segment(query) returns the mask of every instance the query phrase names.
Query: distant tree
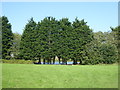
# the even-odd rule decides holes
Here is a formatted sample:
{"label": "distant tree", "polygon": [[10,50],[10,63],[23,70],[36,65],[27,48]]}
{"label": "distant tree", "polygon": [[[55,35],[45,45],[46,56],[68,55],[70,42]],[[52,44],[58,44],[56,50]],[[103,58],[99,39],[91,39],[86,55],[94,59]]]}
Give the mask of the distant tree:
{"label": "distant tree", "polygon": [[10,49],[13,43],[12,41],[13,39],[13,34],[11,28],[11,24],[9,22],[8,18],[5,16],[1,16],[3,17],[0,17],[2,20],[2,58],[5,59],[10,59],[11,53],[11,49]]}
{"label": "distant tree", "polygon": [[13,44],[11,48],[12,50],[12,54],[14,59],[15,59],[19,58],[20,48],[21,35],[18,33],[13,33]]}
{"label": "distant tree", "polygon": [[110,27],[112,31],[112,33],[114,37],[115,43],[118,49],[120,45],[120,26],[114,28]]}
{"label": "distant tree", "polygon": [[34,54],[36,54],[34,50],[35,46],[34,44],[36,40],[35,35],[36,29],[36,25],[37,25],[35,21],[34,22],[33,18],[31,18],[26,25],[23,33],[21,38],[20,47],[20,57],[26,60],[31,60],[35,59],[36,55]]}
{"label": "distant tree", "polygon": [[118,58],[120,54],[120,26],[118,26],[114,28],[111,27],[112,33],[114,37],[115,44],[118,50]]}
{"label": "distant tree", "polygon": [[98,41],[94,39],[93,41],[85,45],[85,47],[84,51],[87,53],[86,58],[83,63],[83,64],[87,65],[85,64],[92,64],[92,65],[101,63],[100,53],[98,49],[99,47]]}
{"label": "distant tree", "polygon": [[99,63],[109,64],[117,62],[118,57],[117,56],[117,49],[115,45],[114,44],[113,35],[112,37],[111,33],[107,32],[97,32],[95,33],[94,34],[94,38],[92,42],[87,44],[86,45],[86,49],[85,49],[87,53],[87,60],[85,60],[84,64],[101,64]]}
{"label": "distant tree", "polygon": [[102,63],[107,64],[111,64],[116,62],[117,60],[117,55],[115,47],[109,44],[104,44],[106,43],[102,44],[101,44],[99,48],[100,56],[101,54]]}

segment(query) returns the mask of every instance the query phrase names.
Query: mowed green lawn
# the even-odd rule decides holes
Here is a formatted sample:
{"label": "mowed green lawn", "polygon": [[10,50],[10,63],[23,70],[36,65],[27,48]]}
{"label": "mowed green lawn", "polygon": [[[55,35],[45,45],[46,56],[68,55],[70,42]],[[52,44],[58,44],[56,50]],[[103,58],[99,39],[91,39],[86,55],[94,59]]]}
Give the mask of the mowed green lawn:
{"label": "mowed green lawn", "polygon": [[118,67],[117,63],[116,65],[43,65],[25,64],[3,64],[2,79],[2,88],[117,88],[118,86]]}

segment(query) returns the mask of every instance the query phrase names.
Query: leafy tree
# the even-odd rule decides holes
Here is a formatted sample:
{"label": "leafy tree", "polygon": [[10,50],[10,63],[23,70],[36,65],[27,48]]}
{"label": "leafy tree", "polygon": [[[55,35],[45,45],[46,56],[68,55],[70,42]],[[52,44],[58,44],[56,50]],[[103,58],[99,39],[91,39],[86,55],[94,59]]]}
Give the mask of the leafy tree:
{"label": "leafy tree", "polygon": [[11,49],[10,49],[13,43],[12,41],[13,39],[13,34],[11,28],[11,24],[9,22],[8,18],[5,16],[1,16],[3,17],[0,17],[2,20],[2,58],[5,59],[10,59],[11,51]]}
{"label": "leafy tree", "polygon": [[101,56],[102,62],[102,63],[107,64],[111,64],[116,62],[117,61],[116,58],[117,54],[115,50],[115,47],[109,44],[101,44],[99,50]]}
{"label": "leafy tree", "polygon": [[85,45],[85,49],[84,49],[87,54],[86,56],[86,60],[84,60],[83,64],[86,64],[84,65],[89,64],[94,64],[92,65],[97,64],[99,64],[101,62],[100,53],[98,49],[99,47],[98,41],[94,39],[93,41]]}
{"label": "leafy tree", "polygon": [[20,57],[18,56],[20,52],[20,47],[21,35],[17,33],[13,33],[13,37],[14,35],[13,39],[13,43],[12,48],[11,46],[13,58],[17,59],[18,58]]}
{"label": "leafy tree", "polygon": [[95,34],[94,32],[94,37],[93,41],[89,43],[86,45],[86,49],[85,49],[87,53],[87,60],[85,60],[84,64],[98,64],[103,63],[108,64],[115,63],[117,60],[117,49],[113,42],[113,35],[112,37],[111,33],[107,32],[96,32]]}
{"label": "leafy tree", "polygon": [[118,26],[114,28],[111,27],[112,33],[114,37],[115,44],[118,50],[118,58],[120,54],[120,26]]}
{"label": "leafy tree", "polygon": [[117,48],[119,48],[120,44],[120,26],[118,26],[114,28],[110,27],[112,31],[112,33],[114,37],[114,38]]}

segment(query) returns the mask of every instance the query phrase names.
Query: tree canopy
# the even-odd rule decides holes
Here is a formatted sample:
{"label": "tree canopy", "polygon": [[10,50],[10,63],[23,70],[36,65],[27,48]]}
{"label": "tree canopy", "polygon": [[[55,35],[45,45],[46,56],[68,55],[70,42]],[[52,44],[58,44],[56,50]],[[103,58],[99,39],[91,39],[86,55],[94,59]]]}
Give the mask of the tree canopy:
{"label": "tree canopy", "polygon": [[80,63],[82,64],[82,59],[83,55],[82,55],[84,47],[87,43],[91,42],[93,38],[93,34],[92,29],[89,28],[89,27],[84,20],[81,20],[81,21],[76,18],[74,22],[72,23],[70,22],[68,18],[63,18],[59,20],[59,21],[52,17],[47,17],[42,20],[42,21],[37,24],[35,22],[32,18],[25,27],[24,32],[21,39],[21,48],[20,46],[21,52],[21,56],[25,59],[33,59],[38,58],[47,59],[49,64],[50,62],[51,64],[51,60],[55,58],[56,56],[62,59],[62,62],[67,64],[67,60],[71,59],[72,60],[76,63],[73,64],[77,64],[78,59],[79,60],[81,61]]}
{"label": "tree canopy", "polygon": [[[69,21],[69,18],[63,18],[59,20],[55,20],[57,19],[53,17],[46,17],[42,20],[36,23],[32,17],[25,26],[24,29],[23,34],[21,35],[17,33],[12,33],[11,29],[12,25],[10,24],[8,19],[4,16],[3,16],[1,17],[0,18],[0,24],[1,22],[0,29],[1,27],[0,32],[2,33],[0,37],[2,39],[1,42],[0,46],[2,46],[1,50],[2,52],[2,58],[5,59],[12,59],[11,53],[12,55],[13,53],[14,59],[36,60],[38,60],[39,64],[43,63],[44,64],[46,63],[51,64],[55,64],[55,59],[57,56],[59,63],[60,64],[67,64],[67,61],[73,61],[73,64],[98,64],[102,63],[105,64],[109,64],[118,62],[119,38],[119,28],[120,26],[113,28],[111,27],[112,32],[93,32],[93,30],[86,24],[88,23],[83,20],[85,19],[80,20],[77,18],[72,22]],[[42,60],[44,61],[42,63],[41,59]]]}

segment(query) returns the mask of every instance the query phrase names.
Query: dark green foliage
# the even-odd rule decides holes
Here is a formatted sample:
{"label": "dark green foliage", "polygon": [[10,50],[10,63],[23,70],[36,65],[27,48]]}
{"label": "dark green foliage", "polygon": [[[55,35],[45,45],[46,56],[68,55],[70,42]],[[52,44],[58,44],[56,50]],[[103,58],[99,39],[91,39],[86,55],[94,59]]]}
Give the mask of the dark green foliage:
{"label": "dark green foliage", "polygon": [[46,17],[41,21],[37,23],[31,17],[30,21],[26,24],[21,40],[20,47],[20,52],[19,57],[26,60],[39,60],[39,62],[37,63],[41,64],[41,60],[43,60],[43,63],[47,62],[50,64],[55,63],[55,57],[57,56],[59,60],[59,64],[61,59],[63,64],[67,64],[68,59],[73,61],[73,64],[98,64],[102,63],[107,64],[115,63],[118,59],[117,55],[118,55],[115,38],[117,38],[113,35],[117,35],[115,33],[111,32],[101,32],[93,33],[92,31],[84,20],[78,20],[77,18],[71,23],[68,18],[63,18],[59,20],[59,21],[52,17]]}
{"label": "dark green foliage", "polygon": [[[118,57],[120,48],[119,47],[120,45],[119,40],[120,42],[119,34],[120,30],[120,26],[119,26],[115,28],[111,28],[112,32],[101,32],[93,33],[92,31],[84,20],[78,20],[77,18],[71,23],[68,18],[63,18],[59,20],[59,21],[52,17],[47,17],[45,18],[41,21],[37,23],[31,18],[26,25],[23,32],[22,36],[16,33],[13,34],[11,30],[11,25],[8,20],[7,17],[4,16],[0,17],[0,34],[1,32],[0,39],[0,45],[1,49],[0,50],[2,53],[2,58],[5,59],[16,59],[35,60],[39,60],[38,64],[41,64],[42,59],[44,63],[47,62],[50,64],[55,63],[55,57],[57,56],[59,60],[59,64],[61,59],[63,64],[67,64],[67,60],[72,60],[74,65],[75,64],[79,64],[78,61],[82,64],[110,64],[118,62]],[[24,61],[18,61],[12,60],[14,61],[10,61],[10,63],[24,63]],[[10,57],[12,56],[12,53],[14,57]]]}
{"label": "dark green foliage", "polygon": [[70,36],[72,29],[71,22],[69,22],[68,18],[62,18],[59,22],[58,36],[57,39],[57,56],[62,58],[62,63],[68,63],[65,61],[69,60],[70,45],[71,44],[70,41],[71,41]]}
{"label": "dark green foliage", "polygon": [[34,37],[36,37],[34,33],[37,31],[35,31],[36,29],[36,23],[33,19],[32,17],[25,27],[23,34],[21,38],[20,49],[20,57],[26,60],[30,60],[34,59],[35,55],[34,51],[35,52],[34,50],[35,46],[34,44],[36,40],[36,38]]}
{"label": "dark green foliage", "polygon": [[91,42],[93,38],[93,34],[91,29],[89,28],[90,27],[85,24],[87,23],[83,21],[85,20],[81,20],[81,21],[76,18],[72,25],[73,27],[71,34],[71,38],[70,36],[72,42],[71,43],[71,48],[70,46],[71,52],[70,53],[72,57],[70,58],[74,60],[74,64],[77,64],[78,59],[80,62],[81,65],[83,63],[81,62],[85,59],[83,58],[86,58],[86,52],[84,52],[85,46],[87,43]]}
{"label": "dark green foliage", "polygon": [[13,43],[12,41],[13,39],[13,34],[11,30],[11,25],[8,20],[7,17],[3,16],[1,17],[0,17],[2,20],[2,58],[5,59],[10,59],[11,58],[10,54],[11,56],[11,47]]}
{"label": "dark green foliage", "polygon": [[40,22],[38,22],[37,29],[36,27],[37,33],[35,34],[36,36],[36,41],[37,39],[36,44],[36,50],[35,50],[37,54],[37,57],[47,59],[49,64],[50,62],[51,64],[51,59],[56,56],[55,53],[56,55],[56,51],[55,44],[56,46],[57,27],[58,24],[56,23],[58,23],[56,19],[55,21],[55,18],[51,17],[47,17],[45,18]]}

